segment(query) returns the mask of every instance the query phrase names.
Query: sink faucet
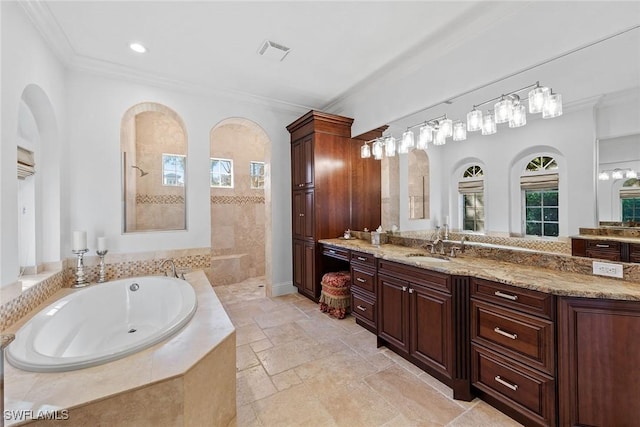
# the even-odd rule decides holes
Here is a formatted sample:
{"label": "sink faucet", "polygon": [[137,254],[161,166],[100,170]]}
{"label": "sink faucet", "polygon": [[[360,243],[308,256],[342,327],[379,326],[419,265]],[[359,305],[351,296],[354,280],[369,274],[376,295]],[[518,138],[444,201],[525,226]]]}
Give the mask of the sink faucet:
{"label": "sink faucet", "polygon": [[171,259],[164,259],[161,263],[159,268],[165,272],[165,276],[169,276],[168,275],[165,268],[165,264],[169,264],[171,268],[172,276],[173,277],[178,279],[178,275],[176,269],[175,262]]}
{"label": "sink faucet", "polygon": [[465,245],[465,241],[469,240],[467,236],[463,236],[460,242],[460,246],[452,246],[451,248],[451,252],[450,256],[452,257],[456,257],[457,252],[464,253]]}

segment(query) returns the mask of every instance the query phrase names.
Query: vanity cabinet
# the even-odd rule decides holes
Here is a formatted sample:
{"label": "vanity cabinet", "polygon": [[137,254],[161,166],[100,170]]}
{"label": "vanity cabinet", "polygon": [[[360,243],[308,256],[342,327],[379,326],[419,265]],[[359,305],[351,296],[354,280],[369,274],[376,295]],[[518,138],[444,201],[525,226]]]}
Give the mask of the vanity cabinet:
{"label": "vanity cabinet", "polygon": [[467,279],[451,276],[385,260],[378,260],[377,296],[378,312],[378,345],[385,345],[454,389],[454,399],[471,400],[468,370],[468,331]]}
{"label": "vanity cabinet", "polygon": [[640,262],[640,243],[630,243],[626,241],[620,241],[614,240],[578,238],[572,238],[572,255],[618,262]]}
{"label": "vanity cabinet", "polygon": [[[381,224],[381,163],[373,158],[365,159],[360,158],[360,147],[364,142],[381,136],[386,127],[378,128],[351,139],[351,127],[353,119],[315,111],[310,111],[286,127],[291,135],[292,229],[293,244],[303,245],[302,241],[317,243],[321,239],[339,237],[347,229],[361,230],[365,228],[374,229]],[[322,274],[330,269],[322,265],[324,257],[320,256],[318,248],[313,267],[298,264],[300,259],[293,256],[293,276],[309,281],[301,283],[294,280],[301,294],[318,301]]]}
{"label": "vanity cabinet", "polygon": [[479,397],[526,425],[556,426],[555,312],[555,297],[552,295],[480,279],[471,278],[471,382]]}
{"label": "vanity cabinet", "polygon": [[294,265],[293,272],[294,272],[293,279],[294,286],[298,288],[299,292],[308,295],[313,295],[315,292],[314,286],[316,271],[315,273],[316,257],[315,243],[297,239],[293,239],[293,261]]}
{"label": "vanity cabinet", "polygon": [[373,255],[357,251],[351,251],[350,256],[351,288],[351,310],[356,322],[375,334],[377,330],[377,319],[376,306],[377,298],[376,291],[377,275],[376,260]]}
{"label": "vanity cabinet", "polygon": [[640,301],[621,301],[578,298],[559,298],[558,307],[558,344],[559,418],[561,426],[637,426],[640,421],[640,365],[638,361],[640,353]]}

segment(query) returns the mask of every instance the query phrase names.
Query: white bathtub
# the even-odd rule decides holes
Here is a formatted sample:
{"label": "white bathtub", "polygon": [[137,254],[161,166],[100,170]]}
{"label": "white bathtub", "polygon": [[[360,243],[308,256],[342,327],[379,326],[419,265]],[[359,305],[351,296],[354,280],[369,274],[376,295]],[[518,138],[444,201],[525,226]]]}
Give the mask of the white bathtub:
{"label": "white bathtub", "polygon": [[97,365],[121,358],[156,344],[183,328],[196,312],[196,295],[192,286],[184,280],[158,276],[125,279],[94,285],[88,288],[76,291],[43,309],[17,331],[15,340],[6,350],[7,361],[14,366],[23,370],[39,372],[54,372],[74,370]]}

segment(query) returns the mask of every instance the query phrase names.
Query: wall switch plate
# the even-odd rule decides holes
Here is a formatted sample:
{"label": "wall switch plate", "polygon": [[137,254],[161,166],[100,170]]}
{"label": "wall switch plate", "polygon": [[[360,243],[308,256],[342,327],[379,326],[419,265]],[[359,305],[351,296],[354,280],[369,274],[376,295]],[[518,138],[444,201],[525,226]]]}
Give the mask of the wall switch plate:
{"label": "wall switch plate", "polygon": [[593,274],[598,275],[619,278],[623,278],[623,266],[619,264],[601,262],[593,261]]}

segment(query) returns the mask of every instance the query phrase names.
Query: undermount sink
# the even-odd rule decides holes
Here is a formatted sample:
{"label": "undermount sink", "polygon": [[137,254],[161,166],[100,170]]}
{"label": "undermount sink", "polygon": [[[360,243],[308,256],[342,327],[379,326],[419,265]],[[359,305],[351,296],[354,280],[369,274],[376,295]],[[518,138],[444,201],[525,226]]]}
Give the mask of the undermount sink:
{"label": "undermount sink", "polygon": [[434,262],[434,263],[443,262],[447,262],[451,261],[447,258],[443,256],[432,255],[424,253],[410,253],[405,256],[415,261]]}

